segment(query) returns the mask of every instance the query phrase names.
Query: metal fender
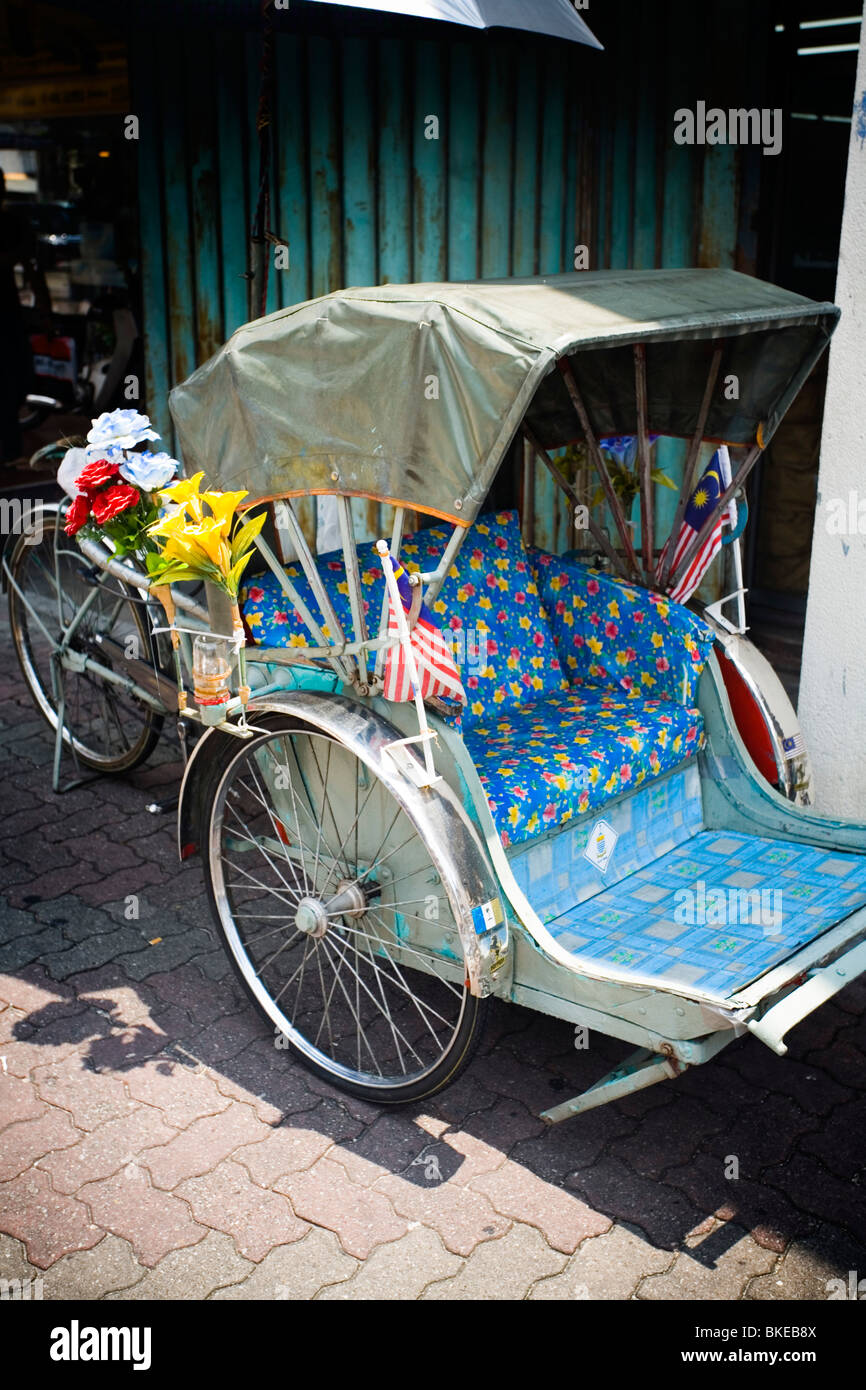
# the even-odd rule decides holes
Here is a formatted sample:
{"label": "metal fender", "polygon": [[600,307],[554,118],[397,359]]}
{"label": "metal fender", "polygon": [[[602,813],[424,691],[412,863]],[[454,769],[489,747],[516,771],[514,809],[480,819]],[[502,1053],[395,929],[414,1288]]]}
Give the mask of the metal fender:
{"label": "metal fender", "polygon": [[[363,703],[339,695],[300,690],[285,690],[250,702],[247,715],[250,726],[267,731],[269,715],[286,715],[336,738],[372,770],[415,824],[428,849],[451,906],[460,936],[470,991],[480,997],[507,992],[510,985],[510,959],[508,927],[499,887],[484,846],[451,787],[442,778],[430,787],[418,787],[387,751],[387,746],[404,735]],[[208,732],[198,743],[188,763],[181,788],[178,812],[178,848],[182,860],[198,851],[204,819],[228,760],[240,751],[237,738],[215,729]],[[413,751],[411,758],[424,768]]]}

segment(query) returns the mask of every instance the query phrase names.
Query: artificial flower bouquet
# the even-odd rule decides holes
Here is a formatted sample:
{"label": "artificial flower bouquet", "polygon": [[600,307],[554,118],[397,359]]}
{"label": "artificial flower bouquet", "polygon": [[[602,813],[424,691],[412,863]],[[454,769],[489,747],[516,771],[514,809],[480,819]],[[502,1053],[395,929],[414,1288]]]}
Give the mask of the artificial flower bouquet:
{"label": "artificial flower bouquet", "polygon": [[172,483],[180,464],[166,454],[139,448],[157,438],[147,417],[129,409],[101,415],[87,435],[87,450],[70,450],[57,476],[73,497],[65,525],[67,535],[95,539],[109,538],[116,556],[133,555],[142,561],[150,579],[151,593],[160,600],[167,615],[175,653],[180,709],[186,708],[171,583],[186,581],[204,581],[213,633],[196,636],[193,648],[193,674],[198,715],[206,724],[224,721],[232,667],[237,659],[242,705],[248,698],[243,659],[244,632],[237,601],[240,581],[265,518],[263,514],[243,522],[236,513],[247,492],[201,491],[203,473]]}
{"label": "artificial flower bouquet", "polygon": [[134,410],[120,410],[100,415],[88,433],[86,450],[72,450],[67,457],[73,465],[85,464],[74,478],[60,480],[74,495],[67,513],[65,528],[67,535],[91,539],[109,539],[117,557],[136,555],[143,560],[158,549],[148,530],[160,520],[159,493],[176,475],[180,464],[166,453],[156,453],[138,446],[159,438],[147,417]]}

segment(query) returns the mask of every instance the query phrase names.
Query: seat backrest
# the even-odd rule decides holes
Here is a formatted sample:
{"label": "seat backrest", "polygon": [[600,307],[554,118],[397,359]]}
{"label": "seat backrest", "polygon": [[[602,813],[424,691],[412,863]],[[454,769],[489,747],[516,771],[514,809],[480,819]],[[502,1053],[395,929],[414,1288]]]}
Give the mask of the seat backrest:
{"label": "seat backrest", "polygon": [[[469,702],[462,718],[465,726],[477,723],[490,711],[506,709],[569,687],[522,539],[517,512],[486,513],[473,524],[431,610],[444,633],[450,636]],[[307,628],[289,604],[272,575],[251,580],[240,595],[244,617],[257,640],[273,645],[308,646]],[[435,570],[451,534],[437,526],[405,536],[399,553],[408,570]],[[382,567],[372,542],[357,547],[366,620],[371,631],[378,629],[384,586]],[[320,557],[317,565],[345,633],[353,632],[343,556],[340,550]],[[300,596],[317,617],[318,607],[299,563],[293,562],[285,567]]]}
{"label": "seat backrest", "polygon": [[623,691],[629,698],[663,698],[690,707],[696,700],[698,681],[715,639],[711,628],[687,608],[663,596],[579,564],[537,552],[533,557],[542,597],[548,611],[556,642],[571,684]]}

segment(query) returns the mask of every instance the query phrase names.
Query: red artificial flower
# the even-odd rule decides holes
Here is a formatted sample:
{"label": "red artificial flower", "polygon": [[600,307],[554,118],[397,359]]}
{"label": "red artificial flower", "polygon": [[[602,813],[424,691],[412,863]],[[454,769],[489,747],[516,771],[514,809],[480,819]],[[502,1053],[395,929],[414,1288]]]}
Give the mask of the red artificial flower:
{"label": "red artificial flower", "polygon": [[74,536],[87,521],[90,513],[90,501],[85,495],[76,495],[68,511],[64,530],[69,537]]}
{"label": "red artificial flower", "polygon": [[76,481],[76,486],[80,489],[85,491],[94,489],[112,481],[119,473],[119,464],[110,462],[104,459],[89,463],[85,468]]}
{"label": "red artificial flower", "polygon": [[103,525],[124,511],[138,503],[140,499],[140,494],[137,488],[129,484],[123,483],[109,487],[94,497],[92,503],[93,515],[99,524]]}

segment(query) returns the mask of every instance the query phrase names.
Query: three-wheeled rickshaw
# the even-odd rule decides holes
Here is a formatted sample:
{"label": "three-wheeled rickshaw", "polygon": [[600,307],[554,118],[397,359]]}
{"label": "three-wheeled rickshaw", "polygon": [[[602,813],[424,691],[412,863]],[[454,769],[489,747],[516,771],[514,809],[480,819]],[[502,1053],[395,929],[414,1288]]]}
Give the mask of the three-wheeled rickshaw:
{"label": "three-wheeled rickshaw", "polygon": [[[271,516],[239,595],[245,642],[233,663],[233,687],[218,716],[197,703],[189,672],[195,632],[225,632],[228,616],[178,584],[165,613],[141,567],[90,540],[78,548],[62,532],[63,510],[43,516],[43,539],[22,536],[6,561],[14,637],[26,677],[63,750],[93,769],[120,770],[148,755],[160,720],[180,707],[184,724],[209,723],[187,760],[178,813],[180,855],[201,854],[215,922],[240,977],[270,1024],[304,1063],[346,1090],[387,1104],[422,1098],[448,1084],[469,1060],[493,995],[624,1040],[637,1050],[584,1094],[543,1112],[553,1122],[702,1064],[747,1029],[780,1055],[795,1023],[866,969],[866,826],[815,814],[790,778],[758,767],[733,717],[724,668],[735,656],[721,626],[668,596],[714,534],[831,336],[839,311],[728,270],[576,273],[540,279],[346,289],[248,324],[170,397],[187,476],[200,469],[210,487],[242,490]],[[568,514],[584,505],[559,451],[580,445],[609,511],[581,516],[600,563],[532,546],[525,497],[510,474],[490,491],[515,442],[560,485]],[[655,547],[653,435],[688,441],[668,548]],[[414,661],[420,629],[448,640],[466,701],[426,700]],[[641,524],[637,542],[598,441],[622,435],[635,437]],[[708,453],[723,446],[732,462],[699,522],[683,530]],[[165,628],[177,646],[177,698],[169,697]],[[134,631],[151,655],[136,666],[123,653]],[[408,607],[393,586],[401,565],[413,593]]]}

